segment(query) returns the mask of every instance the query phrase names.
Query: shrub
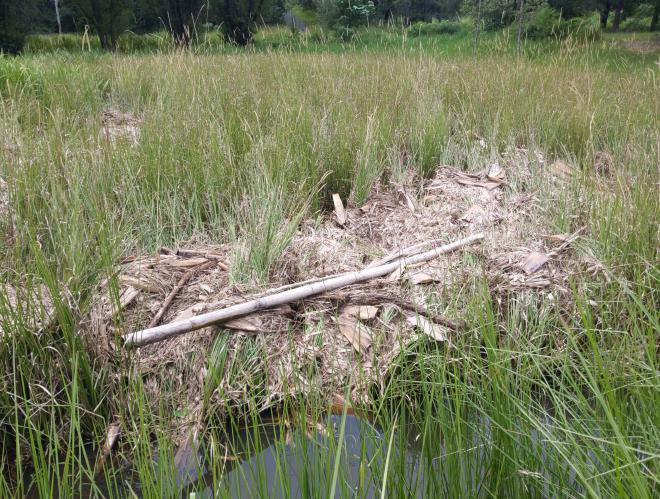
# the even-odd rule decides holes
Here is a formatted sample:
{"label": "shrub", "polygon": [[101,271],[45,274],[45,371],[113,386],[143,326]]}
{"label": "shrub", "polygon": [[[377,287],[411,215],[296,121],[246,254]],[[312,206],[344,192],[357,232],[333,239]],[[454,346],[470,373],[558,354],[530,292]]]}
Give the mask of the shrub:
{"label": "shrub", "polygon": [[354,35],[354,28],[366,24],[371,17],[375,14],[375,3],[371,0],[317,0],[317,9],[319,20],[322,26],[335,32],[342,40],[347,41],[351,40]]}
{"label": "shrub", "polygon": [[531,17],[526,24],[526,33],[529,38],[546,38],[556,34],[557,30],[561,21],[561,16],[556,10],[548,6],[544,6],[535,12]]}
{"label": "shrub", "polygon": [[621,23],[621,30],[628,32],[642,32],[650,30],[651,21],[651,17],[643,17],[633,16],[628,18]]}
{"label": "shrub", "polygon": [[413,23],[408,29],[408,33],[410,37],[441,35],[470,33],[471,27],[469,20],[462,19],[455,21],[445,20],[439,21],[425,22],[421,21]]}
{"label": "shrub", "polygon": [[597,18],[593,16],[588,18],[578,17],[566,20],[561,18],[560,13],[548,6],[544,6],[535,12],[526,24],[525,29],[526,35],[530,38],[538,39],[545,38],[554,37],[562,39],[570,36],[582,40],[593,40],[599,37],[601,32],[599,22]]}
{"label": "shrub", "polygon": [[118,50],[125,53],[142,52],[161,52],[171,50],[174,46],[174,40],[170,35],[164,32],[154,33],[139,35],[132,32],[128,32],[120,36],[118,43]]}
{"label": "shrub", "polygon": [[599,20],[595,15],[587,18],[578,17],[560,22],[558,26],[556,35],[560,38],[572,37],[582,41],[597,40],[601,35],[601,30]]}
{"label": "shrub", "polygon": [[79,34],[67,33],[69,34],[49,34],[29,35],[26,40],[24,51],[27,53],[37,54],[61,52],[61,51],[73,53],[80,52],[87,50],[101,50],[99,38],[96,36],[88,36],[89,46],[83,42],[83,36]]}

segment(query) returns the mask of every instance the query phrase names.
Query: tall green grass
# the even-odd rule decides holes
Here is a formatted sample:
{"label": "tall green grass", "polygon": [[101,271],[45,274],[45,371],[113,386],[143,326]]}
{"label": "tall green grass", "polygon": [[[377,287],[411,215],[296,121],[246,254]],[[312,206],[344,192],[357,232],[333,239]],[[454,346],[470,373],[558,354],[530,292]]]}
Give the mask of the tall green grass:
{"label": "tall green grass", "polygon": [[[179,496],[173,444],[166,436],[173,409],[165,400],[154,414],[140,377],[130,373],[120,381],[88,355],[80,336],[90,297],[119,257],[189,240],[231,241],[240,248],[232,280],[264,283],[300,219],[326,209],[332,191],[359,205],[379,179],[397,178],[410,169],[423,178],[443,163],[476,171],[514,146],[542,150],[549,158],[562,157],[576,165],[580,174],[561,197],[549,188],[534,193],[547,210],[547,225],[565,234],[585,227],[579,252],[603,263],[599,275],[586,272],[571,276],[573,303],[569,309],[543,296],[530,303],[511,297],[504,305],[479,281],[430,298],[432,305],[468,317],[468,326],[452,350],[420,340],[405,349],[365,410],[374,424],[361,432],[359,465],[351,461],[333,423],[323,417],[328,402],[318,393],[305,400],[286,400],[270,441],[284,491],[290,490],[293,468],[306,495],[385,493],[389,496],[593,496],[652,497],[658,491],[658,231],[657,167],[660,162],[658,69],[648,59],[628,56],[605,44],[539,45],[521,58],[512,57],[507,40],[493,39],[476,58],[420,51],[394,36],[377,50],[346,53],[232,53],[221,55],[182,53],[136,56],[38,56],[0,60],[0,175],[8,182],[12,214],[2,223],[0,280],[25,290],[44,285],[53,296],[57,326],[36,333],[24,314],[35,306],[26,290],[21,310],[13,312],[0,292],[0,316],[5,334],[0,339],[0,493],[7,496],[76,496],[84,493],[120,497],[132,490],[147,497]],[[225,454],[260,452],[268,445],[255,407],[237,416],[207,404],[211,417],[204,439],[206,480],[188,486],[191,491],[211,486],[220,495],[229,493]],[[110,145],[101,132],[101,112],[109,106],[133,113],[142,120],[140,145]],[[96,451],[111,417],[119,417],[126,432],[113,458],[105,462],[102,481],[92,481]],[[220,334],[210,356],[207,401],[223,371],[226,347]],[[325,420],[331,437],[310,445],[303,429]],[[593,171],[600,150],[612,155],[611,177],[606,181]],[[259,491],[266,496],[267,471],[257,458],[250,472]],[[248,369],[233,374],[257,389],[264,386],[263,372]],[[263,353],[251,339],[244,365]],[[286,458],[287,451],[299,455],[294,468]],[[417,473],[411,473],[410,455],[417,456]],[[247,425],[248,437],[231,437]],[[286,445],[286,432],[293,431],[293,447]],[[358,490],[350,488],[356,465]]]}

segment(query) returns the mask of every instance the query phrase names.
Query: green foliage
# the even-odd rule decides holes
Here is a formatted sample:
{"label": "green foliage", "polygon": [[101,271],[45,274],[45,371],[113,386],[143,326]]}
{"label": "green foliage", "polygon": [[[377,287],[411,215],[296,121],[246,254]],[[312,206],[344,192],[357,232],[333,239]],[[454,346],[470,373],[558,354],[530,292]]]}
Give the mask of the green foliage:
{"label": "green foliage", "polygon": [[643,3],[636,7],[631,14],[622,21],[620,29],[627,32],[640,32],[649,31],[651,28],[653,16],[655,10],[660,10],[660,2],[655,2],[659,5],[655,6],[650,3]]}
{"label": "green foliage", "polygon": [[0,56],[0,95],[6,92],[11,93],[16,90],[27,89],[33,88],[39,84],[39,78],[30,67],[18,59]]}
{"label": "green foliage", "polygon": [[[171,432],[190,420],[186,405],[170,403],[180,397],[182,378],[204,386],[198,408],[204,416],[202,457],[211,496],[230,497],[227,456],[239,456],[241,444],[257,453],[268,447],[277,471],[255,458],[238,474],[253,475],[261,489],[252,496],[268,496],[267,474],[280,476],[286,495],[294,481],[308,486],[306,496],[318,496],[320,477],[332,476],[339,496],[368,497],[376,489],[388,497],[566,497],[652,497],[657,488],[658,378],[657,159],[657,82],[650,76],[656,58],[619,52],[607,42],[579,45],[543,40],[516,59],[500,34],[487,34],[475,59],[462,37],[419,37],[410,42],[400,29],[357,29],[356,46],[313,46],[318,55],[267,51],[197,56],[187,52],[142,57],[72,56],[1,58],[0,174],[10,186],[13,227],[0,224],[2,279],[23,290],[25,309],[13,311],[0,291],[0,496],[120,497],[188,497],[177,485]],[[110,368],[90,355],[83,341],[89,302],[103,279],[117,280],[117,262],[127,256],[152,254],[162,245],[178,247],[193,240],[235,244],[230,276],[237,282],[268,281],[274,271],[298,280],[297,272],[278,259],[306,209],[321,210],[335,191],[359,205],[377,184],[394,190],[389,181],[432,174],[440,164],[477,172],[496,159],[507,171],[507,186],[498,194],[501,207],[513,202],[525,220],[529,196],[544,212],[540,223],[552,234],[570,234],[579,229],[581,237],[550,263],[576,262],[577,268],[558,292],[546,290],[502,293],[481,281],[492,262],[480,248],[465,252],[456,274],[441,285],[402,289],[402,300],[410,292],[433,312],[464,321],[466,333],[453,335],[451,348],[420,336],[400,345],[400,354],[364,403],[354,403],[379,426],[354,435],[362,448],[372,448],[376,457],[358,456],[367,478],[358,492],[348,489],[354,471],[326,415],[329,393],[314,393],[314,378],[298,370],[313,395],[305,398],[282,387],[286,417],[274,423],[281,432],[273,438],[256,436],[263,424],[257,401],[271,385],[265,336],[216,333],[204,374],[187,372],[196,361],[186,348],[178,361],[138,373],[133,356],[118,348]],[[100,115],[109,106],[140,116],[140,144],[111,146],[102,136]],[[56,326],[37,332],[26,324],[35,282],[45,282],[58,303]],[[121,421],[122,437],[98,474],[94,465],[111,421]],[[313,365],[329,345],[317,344],[320,329],[337,325],[305,321]],[[575,166],[571,182],[554,178],[547,164],[564,157]],[[247,424],[226,407],[235,396],[253,402]],[[241,393],[223,394],[220,380],[226,370],[240,382]],[[420,203],[443,192],[416,186],[405,192]],[[256,46],[269,36],[284,41],[286,28],[270,28],[256,36]],[[168,383],[167,404],[154,401],[153,384]],[[611,156],[606,174],[593,166],[600,150]],[[226,438],[228,431],[246,430],[253,438],[247,443]],[[319,420],[328,436],[316,438]],[[130,327],[116,314],[117,329]],[[560,244],[538,240],[547,250]],[[288,349],[285,331],[278,344]],[[410,462],[422,475],[408,473]],[[389,320],[384,307],[378,320]]]}
{"label": "green foliage", "polygon": [[569,19],[563,19],[560,13],[551,7],[545,6],[534,12],[525,26],[526,35],[530,38],[537,39],[554,37],[560,39],[570,37],[583,41],[597,39],[601,33],[599,22],[596,16],[592,16],[588,18],[576,17]]}
{"label": "green foliage", "polygon": [[408,29],[409,35],[413,37],[422,36],[444,35],[461,34],[466,34],[471,32],[473,28],[473,24],[469,18],[463,18],[456,21],[444,20],[440,21],[434,20],[431,23],[427,22],[419,21],[412,24]]}
{"label": "green foliage", "polygon": [[[38,54],[62,52],[73,53],[102,50],[99,37],[95,35],[89,36],[87,41],[77,34],[66,34],[58,35],[31,35],[27,37],[24,49],[24,53]],[[156,53],[170,50],[174,48],[174,42],[171,36],[165,32],[158,32],[141,35],[130,32],[125,32],[117,38],[115,50],[121,53]]]}
{"label": "green foliage", "polygon": [[625,32],[640,32],[649,31],[651,24],[652,17],[644,17],[632,16],[634,17],[629,17],[622,21],[620,29]]}

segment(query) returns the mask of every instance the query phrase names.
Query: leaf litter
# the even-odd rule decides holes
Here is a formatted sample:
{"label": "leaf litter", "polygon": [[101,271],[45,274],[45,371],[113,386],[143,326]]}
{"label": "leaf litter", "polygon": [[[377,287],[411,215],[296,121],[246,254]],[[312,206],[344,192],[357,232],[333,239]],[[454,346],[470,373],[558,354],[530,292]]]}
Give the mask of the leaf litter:
{"label": "leaf litter", "polygon": [[[465,318],[457,310],[451,318],[440,313],[455,287],[486,280],[492,293],[527,295],[552,290],[554,296],[569,296],[567,279],[579,263],[571,248],[572,236],[542,236],[550,232],[538,201],[531,162],[516,159],[529,153],[517,151],[501,163],[488,165],[481,173],[469,174],[442,165],[428,180],[410,177],[400,184],[377,183],[363,206],[344,206],[340,199],[334,198],[335,211],[326,215],[321,225],[311,219],[302,222],[292,242],[271,271],[268,288],[286,288],[298,282],[362,269],[372,263],[390,261],[409,252],[457,239],[481,230],[487,235],[481,244],[404,271],[405,279],[377,279],[275,309],[138,348],[128,358],[132,370],[144,378],[148,396],[155,406],[187,407],[186,415],[172,422],[173,436],[185,437],[181,429],[195,423],[208,409],[202,408],[202,393],[210,392],[211,411],[218,416],[249,406],[264,410],[277,405],[286,398],[303,398],[315,393],[328,396],[348,390],[352,401],[369,402],[373,386],[379,387],[403,348],[415,341],[437,341],[451,349],[451,337],[461,333]],[[267,289],[262,286],[232,283],[228,272],[237,249],[231,245],[196,244],[187,250],[162,249],[158,254],[134,257],[117,267],[117,277],[103,282],[94,298],[85,332],[89,348],[100,360],[116,366],[115,379],[125,376],[126,366],[114,361],[124,353],[118,337],[147,326],[186,271],[204,266],[176,292],[160,323],[167,323],[241,302]],[[223,351],[221,374],[214,366],[214,354]]]}

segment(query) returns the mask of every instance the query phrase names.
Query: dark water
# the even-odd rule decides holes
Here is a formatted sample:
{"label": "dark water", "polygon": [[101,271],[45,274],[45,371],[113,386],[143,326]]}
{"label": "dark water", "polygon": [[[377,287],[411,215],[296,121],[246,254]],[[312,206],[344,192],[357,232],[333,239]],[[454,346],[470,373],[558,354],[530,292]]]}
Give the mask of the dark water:
{"label": "dark water", "polygon": [[[316,435],[313,439],[299,432],[294,441],[283,446],[272,445],[241,463],[227,474],[217,490],[210,486],[196,496],[208,498],[220,495],[234,497],[263,497],[276,498],[305,497],[311,494],[324,496],[329,492],[333,477],[333,459],[336,447],[329,448],[329,438],[338,439],[340,435],[341,416],[332,415],[329,420],[335,435]],[[340,463],[341,473],[335,497],[342,497],[346,494],[354,494],[359,488],[366,497],[379,497],[380,491],[370,470],[375,467],[382,470],[386,456],[384,451],[388,444],[386,436],[368,422],[354,416],[347,416]],[[405,465],[410,481],[423,481],[418,464],[419,454],[411,448],[406,454]]]}
{"label": "dark water", "polygon": [[[180,497],[210,498],[217,497],[260,497],[279,498],[321,496],[327,497],[333,480],[334,460],[340,434],[342,416],[328,415],[323,430],[312,433],[295,428],[284,434],[282,425],[274,418],[257,426],[247,427],[233,433],[226,442],[235,454],[235,458],[229,461],[222,477],[215,480],[212,471],[204,467],[205,445],[184,446],[177,454],[177,482]],[[385,433],[366,419],[347,415],[341,453],[340,470],[335,497],[352,496],[359,491],[361,497],[379,497],[389,440],[393,433]],[[394,432],[392,462],[396,462],[396,470],[390,470],[398,487],[397,494],[409,497],[422,497],[427,490],[439,490],[437,481],[456,479],[457,475],[449,476],[443,465],[448,456],[440,434],[438,444],[439,455],[433,459],[423,459],[416,432],[410,431]],[[486,473],[487,449],[491,440],[491,422],[485,417],[478,425],[480,429],[469,449],[463,449],[458,464],[460,471],[458,477],[468,494],[477,490]],[[112,488],[115,496],[124,496],[115,486],[109,487],[101,476],[94,481],[81,484],[77,491],[80,497],[103,496]],[[132,478],[130,463],[124,462],[120,482],[130,484],[131,496],[141,496],[141,486],[136,476]],[[530,435],[537,444],[542,461],[547,450],[541,435]],[[574,472],[569,472],[565,482],[573,491],[580,490]],[[26,497],[43,497],[35,487],[32,487]],[[93,460],[96,453],[89,447],[89,458]],[[543,496],[553,496],[548,487]],[[159,461],[155,455],[154,466]]]}

